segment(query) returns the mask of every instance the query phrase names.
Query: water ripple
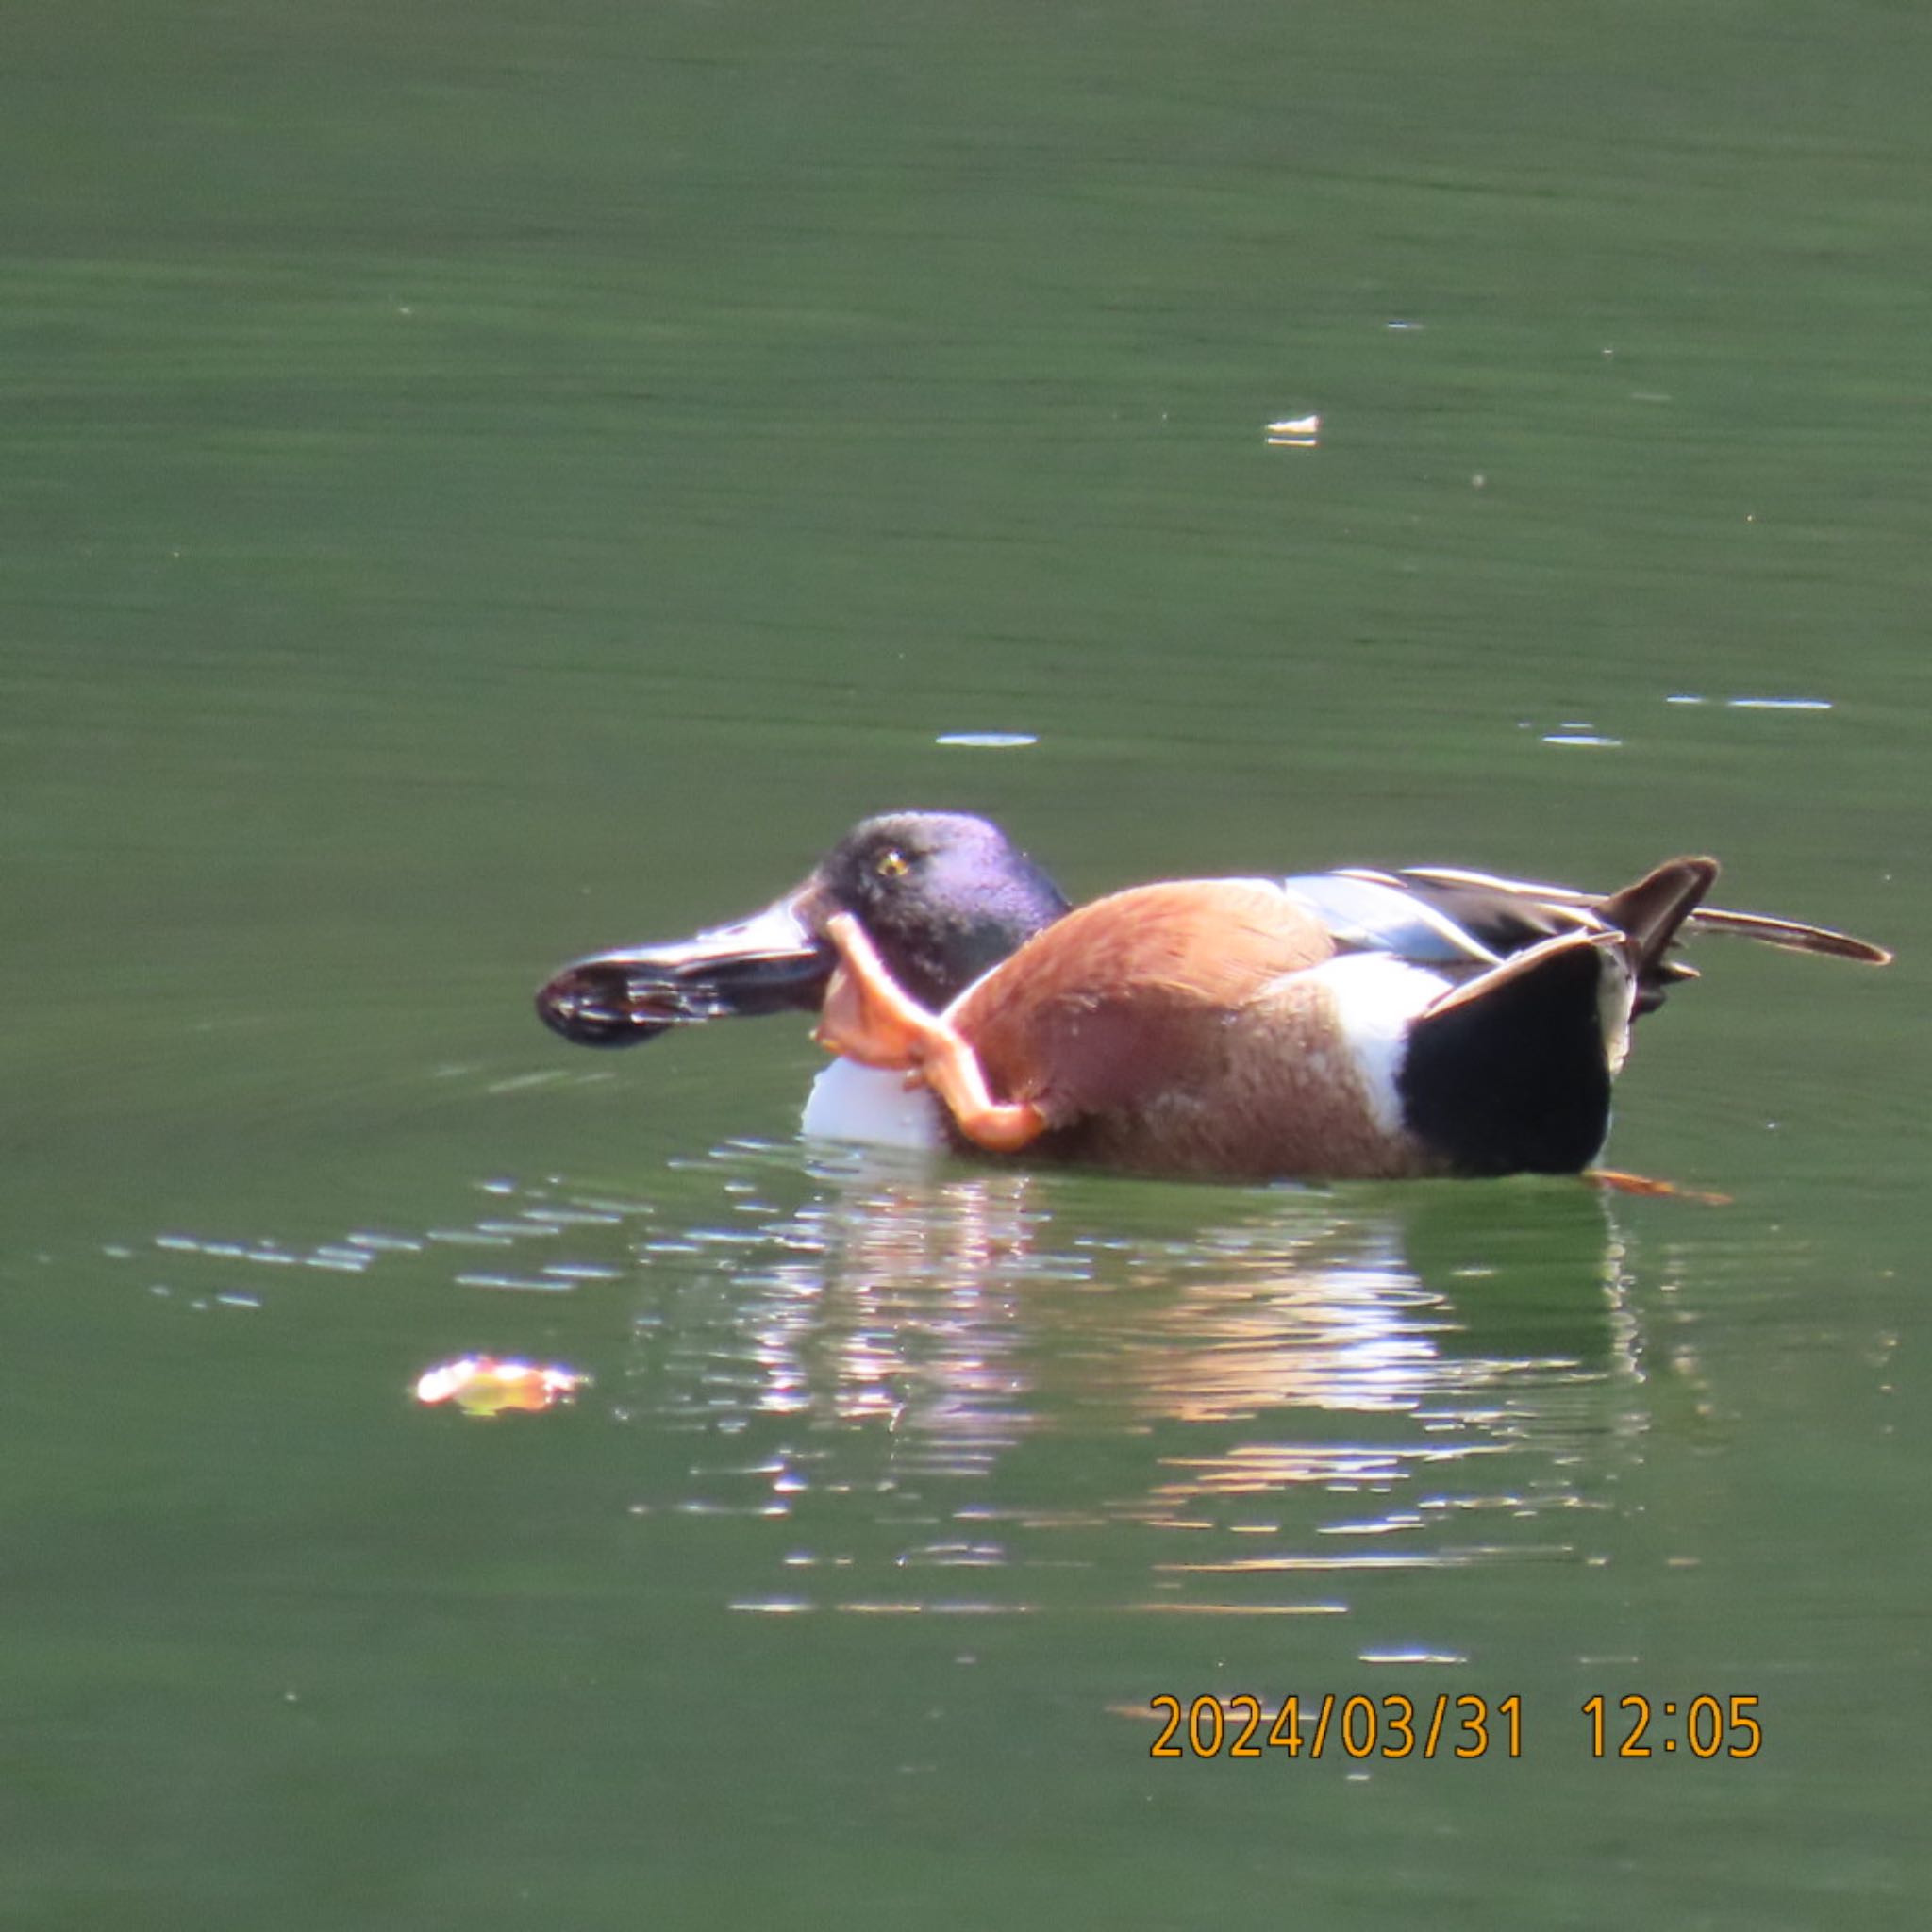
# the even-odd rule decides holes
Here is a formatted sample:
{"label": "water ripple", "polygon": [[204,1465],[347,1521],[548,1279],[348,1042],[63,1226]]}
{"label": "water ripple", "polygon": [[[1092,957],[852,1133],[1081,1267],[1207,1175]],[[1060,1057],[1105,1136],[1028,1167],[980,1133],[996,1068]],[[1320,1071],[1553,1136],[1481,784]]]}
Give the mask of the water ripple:
{"label": "water ripple", "polygon": [[[440,1341],[472,1309],[475,1346],[538,1347],[557,1333],[489,1314],[520,1300],[571,1312],[571,1351],[595,1377],[571,1425],[599,1415],[647,1451],[627,1508],[637,1524],[785,1525],[767,1557],[775,1589],[732,1594],[745,1613],[976,1614],[1104,1608],[1208,1616],[1343,1615],[1389,1576],[1583,1560],[1567,1527],[1600,1507],[1604,1444],[1641,1443],[1646,1368],[1623,1241],[1600,1199],[1578,1189],[1160,1191],[733,1141],[704,1159],[667,1163],[661,1190],[487,1181],[488,1212],[417,1234],[365,1230],[311,1245],[163,1233],[148,1252],[211,1276],[295,1265],[393,1281],[447,1302]],[[970,1569],[987,1587],[965,1598],[941,1583]],[[503,1265],[466,1266],[466,1251],[493,1250]]]}

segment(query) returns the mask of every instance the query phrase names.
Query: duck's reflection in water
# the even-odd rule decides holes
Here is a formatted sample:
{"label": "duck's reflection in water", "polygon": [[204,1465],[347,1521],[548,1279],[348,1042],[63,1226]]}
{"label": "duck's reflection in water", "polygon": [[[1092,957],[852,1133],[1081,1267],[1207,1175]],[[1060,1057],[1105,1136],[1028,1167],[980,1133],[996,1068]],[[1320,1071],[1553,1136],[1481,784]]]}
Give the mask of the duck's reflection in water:
{"label": "duck's reflection in water", "polygon": [[[1642,1424],[1642,1373],[1623,1246],[1607,1203],[1583,1186],[1544,1183],[1283,1191],[1134,1190],[1079,1178],[924,1169],[859,1158],[816,1167],[810,1197],[758,1225],[647,1245],[691,1257],[709,1287],[688,1278],[667,1304],[656,1268],[639,1318],[640,1373],[652,1390],[635,1412],[771,1445],[741,1472],[790,1513],[808,1496],[874,1497],[878,1520],[925,1527],[898,1562],[1001,1564],[1020,1543],[1067,1556],[1096,1531],[1204,1531],[1179,1561],[1171,1536],[1138,1558],[1142,1587],[1275,1610],[1291,1572],[1436,1565],[1567,1551],[1544,1516],[1577,1507]],[[1478,1512],[1508,1528],[1474,1539]],[[720,1155],[758,1167],[756,1149]]]}
{"label": "duck's reflection in water", "polygon": [[[595,1383],[578,1407],[641,1432],[636,1515],[780,1519],[788,1571],[839,1565],[843,1579],[973,1567],[973,1604],[921,1592],[915,1607],[1038,1607],[1044,1575],[1095,1577],[1101,1599],[1225,1614],[1335,1607],[1336,1574],[1579,1555],[1585,1527],[1640,1449],[1652,1398],[1635,1308],[1661,1305],[1640,1293],[1612,1204],[1578,1184],[1538,1181],[1281,1190],[1186,1189],[733,1142],[662,1177],[608,1189],[490,1181],[475,1223],[408,1236],[358,1232],[315,1250],[168,1233],[154,1239],[184,1310],[240,1299],[242,1281],[303,1280],[302,1267],[395,1277],[446,1336],[451,1291],[474,1297],[480,1347],[566,1348]],[[854,1587],[817,1600],[854,1609],[908,1601]],[[595,1353],[614,1318],[626,1337]]]}

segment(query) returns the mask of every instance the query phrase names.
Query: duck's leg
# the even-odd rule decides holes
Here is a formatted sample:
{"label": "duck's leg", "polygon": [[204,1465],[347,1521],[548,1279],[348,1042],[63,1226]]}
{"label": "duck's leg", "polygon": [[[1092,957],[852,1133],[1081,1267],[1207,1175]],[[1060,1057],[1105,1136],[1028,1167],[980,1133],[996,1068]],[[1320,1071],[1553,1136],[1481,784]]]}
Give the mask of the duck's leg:
{"label": "duck's leg", "polygon": [[841,912],[826,922],[826,933],[841,960],[826,994],[815,1039],[828,1049],[869,1066],[907,1070],[936,1091],[965,1139],[991,1152],[1017,1152],[1045,1130],[1046,1119],[1032,1103],[994,1101],[974,1051],[949,1023],[920,1006],[895,982],[857,919]]}

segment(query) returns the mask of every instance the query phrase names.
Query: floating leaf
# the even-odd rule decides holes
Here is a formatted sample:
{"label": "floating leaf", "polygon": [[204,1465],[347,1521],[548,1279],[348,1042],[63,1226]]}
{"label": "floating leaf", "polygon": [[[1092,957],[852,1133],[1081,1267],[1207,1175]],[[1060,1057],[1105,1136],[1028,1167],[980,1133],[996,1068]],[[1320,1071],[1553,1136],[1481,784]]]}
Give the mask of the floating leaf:
{"label": "floating leaf", "polygon": [[417,1400],[428,1407],[452,1401],[464,1414],[491,1416],[508,1411],[542,1411],[573,1399],[591,1378],[566,1367],[472,1355],[438,1365],[423,1373],[413,1387]]}

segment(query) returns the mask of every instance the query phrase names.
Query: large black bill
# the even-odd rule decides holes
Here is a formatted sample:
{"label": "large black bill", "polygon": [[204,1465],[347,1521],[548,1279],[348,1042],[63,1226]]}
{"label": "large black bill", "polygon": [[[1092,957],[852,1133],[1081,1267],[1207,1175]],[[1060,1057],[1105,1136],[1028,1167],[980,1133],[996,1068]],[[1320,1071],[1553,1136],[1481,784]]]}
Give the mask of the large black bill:
{"label": "large black bill", "polygon": [[622,1046],[647,1041],[669,1029],[720,1018],[817,1009],[836,961],[829,944],[808,925],[794,899],[786,899],[749,920],[670,944],[591,956],[564,968],[537,991],[536,1009],[545,1024],[569,1040],[590,1046]]}

